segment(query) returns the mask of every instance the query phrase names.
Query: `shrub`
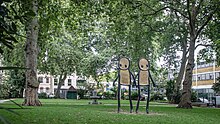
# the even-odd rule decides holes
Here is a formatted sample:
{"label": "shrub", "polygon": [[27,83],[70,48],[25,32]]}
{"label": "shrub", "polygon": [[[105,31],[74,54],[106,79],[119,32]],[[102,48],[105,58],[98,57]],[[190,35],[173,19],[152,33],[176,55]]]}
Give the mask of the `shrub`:
{"label": "shrub", "polygon": [[4,84],[0,84],[0,98],[5,98],[3,99],[9,98],[10,95],[9,90],[10,90],[9,86],[3,83]]}
{"label": "shrub", "polygon": [[192,102],[196,102],[198,98],[197,95],[197,94],[194,90],[191,94],[191,100]]}
{"label": "shrub", "polygon": [[138,98],[138,93],[136,91],[132,91],[131,96],[132,101],[133,100],[137,100]]}
{"label": "shrub", "polygon": [[43,92],[38,94],[39,99],[44,99],[48,98],[47,95],[47,93]]}
{"label": "shrub", "polygon": [[108,92],[104,92],[103,95],[105,99],[114,99],[115,97],[114,98],[115,94],[111,91],[106,91]]}
{"label": "shrub", "polygon": [[151,96],[150,101],[160,100],[164,100],[164,96],[161,94],[157,92],[156,93],[152,93]]}
{"label": "shrub", "polygon": [[179,90],[175,92],[174,90],[174,86],[175,82],[174,80],[169,80],[171,81],[167,81],[166,90],[166,95],[169,102],[172,103],[178,104],[180,101],[181,95],[181,91]]}
{"label": "shrub", "polygon": [[127,95],[128,97],[128,92],[125,88],[125,90],[121,90],[121,99],[127,99],[128,98]]}
{"label": "shrub", "polygon": [[84,99],[86,94],[87,90],[79,89],[77,89],[77,94],[79,95],[80,99]]}
{"label": "shrub", "polygon": [[217,82],[213,84],[212,88],[218,96],[219,94],[220,96],[220,76],[218,79],[217,77]]}

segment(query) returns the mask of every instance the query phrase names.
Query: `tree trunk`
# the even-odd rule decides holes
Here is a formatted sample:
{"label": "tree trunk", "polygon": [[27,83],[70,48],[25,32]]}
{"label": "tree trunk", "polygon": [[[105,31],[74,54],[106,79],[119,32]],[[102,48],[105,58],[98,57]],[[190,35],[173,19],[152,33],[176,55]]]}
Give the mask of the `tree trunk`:
{"label": "tree trunk", "polygon": [[[183,78],[185,71],[186,64],[187,58],[187,42],[186,39],[182,45],[183,49],[182,58],[180,70],[178,74],[178,76],[175,84],[173,85],[175,85],[174,88],[174,95],[172,96],[177,97],[180,92],[179,89],[180,91],[180,87],[182,83]],[[176,101],[176,99],[172,99],[175,100],[172,102],[176,103],[180,101]]]}
{"label": "tree trunk", "polygon": [[65,75],[60,75],[59,81],[56,93],[55,94],[56,98],[60,98],[60,91],[61,87],[64,83],[64,82],[67,77],[67,73],[63,74]]}
{"label": "tree trunk", "polygon": [[192,108],[191,99],[191,93],[192,79],[194,64],[194,54],[195,46],[195,42],[194,37],[192,40],[191,38],[189,52],[188,62],[186,68],[185,77],[183,83],[183,88],[181,100],[178,106],[178,108]]}
{"label": "tree trunk", "polygon": [[24,88],[21,88],[19,92],[19,98],[23,98],[23,96]]}
{"label": "tree trunk", "polygon": [[182,93],[181,100],[177,107],[180,108],[192,108],[191,97],[192,78],[194,65],[194,54],[195,48],[196,32],[195,24],[196,20],[196,13],[195,8],[196,10],[195,4],[192,4],[192,12],[188,12],[190,13],[189,24],[190,41],[189,52],[188,61],[186,67],[185,77],[183,83],[183,89]]}
{"label": "tree trunk", "polygon": [[26,27],[26,31],[27,39],[25,48],[26,66],[27,68],[31,68],[30,69],[26,71],[26,75],[25,94],[25,99],[23,105],[32,106],[40,106],[41,104],[38,98],[38,93],[37,95],[39,83],[37,80],[37,59],[38,51],[37,47],[38,33],[38,23],[37,14],[38,6],[38,2],[37,0],[33,0],[31,1],[27,1],[31,3],[27,3],[25,4],[30,5],[30,11],[32,10],[35,14],[35,16],[31,17],[33,16],[29,15],[30,17],[27,22]]}

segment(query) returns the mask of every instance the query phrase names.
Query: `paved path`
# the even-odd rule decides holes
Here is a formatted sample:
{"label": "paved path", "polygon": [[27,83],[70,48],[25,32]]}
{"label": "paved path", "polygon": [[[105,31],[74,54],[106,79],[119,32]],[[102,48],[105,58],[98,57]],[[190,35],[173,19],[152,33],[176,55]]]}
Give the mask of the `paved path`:
{"label": "paved path", "polygon": [[9,100],[0,100],[0,103],[3,103],[7,101],[11,101]]}

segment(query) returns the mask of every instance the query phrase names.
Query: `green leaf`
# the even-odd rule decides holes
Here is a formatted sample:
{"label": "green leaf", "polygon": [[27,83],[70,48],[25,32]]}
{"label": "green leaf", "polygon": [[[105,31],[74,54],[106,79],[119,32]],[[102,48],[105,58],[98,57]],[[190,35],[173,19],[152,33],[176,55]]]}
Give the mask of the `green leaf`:
{"label": "green leaf", "polygon": [[31,10],[26,13],[24,14],[29,17],[30,16],[35,16],[36,14],[32,11]]}
{"label": "green leaf", "polygon": [[15,33],[17,30],[16,26],[14,22],[12,22],[12,28]]}
{"label": "green leaf", "polygon": [[3,2],[13,2],[10,0],[3,0]]}
{"label": "green leaf", "polygon": [[2,43],[10,49],[13,49],[13,44],[12,43],[7,41],[3,39],[2,42]]}
{"label": "green leaf", "polygon": [[0,53],[2,54],[4,51],[3,52],[2,48],[0,48]]}
{"label": "green leaf", "polygon": [[10,41],[19,42],[12,36],[10,37],[6,37],[5,39]]}
{"label": "green leaf", "polygon": [[0,70],[16,70],[23,69],[27,70],[31,68],[19,67],[0,67]]}

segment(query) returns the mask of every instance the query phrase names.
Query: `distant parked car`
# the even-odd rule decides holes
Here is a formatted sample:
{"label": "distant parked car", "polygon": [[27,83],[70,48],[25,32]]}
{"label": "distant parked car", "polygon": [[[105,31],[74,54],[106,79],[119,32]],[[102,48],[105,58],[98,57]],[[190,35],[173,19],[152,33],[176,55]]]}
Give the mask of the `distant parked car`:
{"label": "distant parked car", "polygon": [[50,98],[54,98],[56,96],[52,94],[51,94],[47,96]]}
{"label": "distant parked car", "polygon": [[198,100],[200,101],[198,102],[209,103],[209,100],[208,100],[204,98],[199,98]]}

